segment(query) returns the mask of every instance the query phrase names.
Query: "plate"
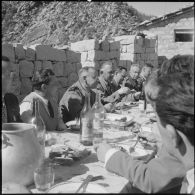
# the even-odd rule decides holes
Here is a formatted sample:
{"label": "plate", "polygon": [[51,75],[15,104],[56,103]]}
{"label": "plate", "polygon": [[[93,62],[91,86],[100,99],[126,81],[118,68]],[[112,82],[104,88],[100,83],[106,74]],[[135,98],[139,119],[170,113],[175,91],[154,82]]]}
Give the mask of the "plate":
{"label": "plate", "polygon": [[110,113],[106,113],[104,123],[110,125],[125,126],[127,126],[133,122],[133,117],[129,115],[118,114]]}
{"label": "plate", "polygon": [[[77,182],[73,183],[68,183],[64,182],[59,184],[58,184],[52,187],[47,193],[75,193],[75,192],[79,187],[81,184],[81,182],[75,183]],[[96,184],[93,184],[89,183],[88,185],[85,193],[108,193],[104,188]],[[82,192],[82,188],[81,191],[78,192],[80,193]]]}
{"label": "plate", "polygon": [[73,121],[69,121],[66,123],[67,127],[71,128],[70,129],[79,131],[80,129],[80,124],[77,124],[79,123],[75,120],[71,120]]}

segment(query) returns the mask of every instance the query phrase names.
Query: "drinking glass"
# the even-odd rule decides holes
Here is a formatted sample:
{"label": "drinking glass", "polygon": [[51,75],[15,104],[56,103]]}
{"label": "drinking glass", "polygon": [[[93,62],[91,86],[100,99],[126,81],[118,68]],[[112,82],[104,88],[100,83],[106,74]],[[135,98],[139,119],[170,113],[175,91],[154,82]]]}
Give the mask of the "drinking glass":
{"label": "drinking glass", "polygon": [[55,177],[53,168],[52,164],[46,161],[44,161],[34,172],[34,182],[37,190],[41,193],[41,192],[43,193],[50,189],[53,184],[54,184],[54,177]]}

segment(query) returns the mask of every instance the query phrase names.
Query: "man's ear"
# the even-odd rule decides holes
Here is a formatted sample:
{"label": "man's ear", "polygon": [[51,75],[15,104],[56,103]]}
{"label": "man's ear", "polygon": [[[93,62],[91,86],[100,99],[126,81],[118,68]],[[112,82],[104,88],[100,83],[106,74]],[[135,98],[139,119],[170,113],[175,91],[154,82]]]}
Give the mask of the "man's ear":
{"label": "man's ear", "polygon": [[46,84],[42,84],[41,86],[41,90],[44,91],[45,91],[47,87]]}
{"label": "man's ear", "polygon": [[172,143],[175,148],[178,148],[180,142],[180,138],[178,134],[177,133],[176,129],[171,125],[169,124],[166,125],[166,130],[167,130],[171,139]]}

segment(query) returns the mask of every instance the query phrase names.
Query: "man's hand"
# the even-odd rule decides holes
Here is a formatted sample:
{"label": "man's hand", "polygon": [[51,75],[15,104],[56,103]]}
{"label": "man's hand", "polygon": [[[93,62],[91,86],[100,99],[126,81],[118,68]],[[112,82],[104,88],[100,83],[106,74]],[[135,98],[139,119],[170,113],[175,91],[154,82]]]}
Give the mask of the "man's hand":
{"label": "man's hand", "polygon": [[141,92],[135,92],[134,94],[134,98],[137,100],[140,98]]}
{"label": "man's hand", "polygon": [[129,94],[130,93],[130,89],[127,87],[121,87],[118,91],[119,94]]}
{"label": "man's hand", "polygon": [[108,150],[112,148],[109,144],[105,143],[100,143],[102,144],[99,144],[97,148],[93,148],[96,150],[97,154],[98,160],[102,162],[105,162],[105,156]]}

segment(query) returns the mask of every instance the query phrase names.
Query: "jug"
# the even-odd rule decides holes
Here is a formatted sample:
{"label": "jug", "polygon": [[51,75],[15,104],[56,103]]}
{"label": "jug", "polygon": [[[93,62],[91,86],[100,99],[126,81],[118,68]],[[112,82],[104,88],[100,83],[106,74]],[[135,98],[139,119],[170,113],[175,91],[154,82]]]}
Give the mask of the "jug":
{"label": "jug", "polygon": [[36,136],[34,127],[32,124],[22,123],[3,123],[2,126],[2,183],[13,182],[25,185],[30,185],[33,181],[33,175],[34,171],[40,164],[42,160],[43,156],[42,157],[41,147]]}

